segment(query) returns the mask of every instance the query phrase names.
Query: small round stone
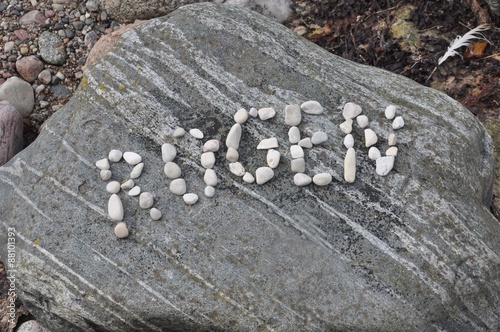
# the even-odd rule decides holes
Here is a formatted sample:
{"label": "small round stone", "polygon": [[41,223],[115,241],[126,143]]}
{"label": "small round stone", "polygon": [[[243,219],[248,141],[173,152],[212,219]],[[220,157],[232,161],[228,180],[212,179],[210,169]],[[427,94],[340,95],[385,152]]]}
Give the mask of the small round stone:
{"label": "small round stone", "polygon": [[255,176],[257,184],[259,184],[260,185],[265,183],[272,179],[274,176],[274,171],[269,167],[261,167],[256,170],[256,176]]}
{"label": "small round stone", "polygon": [[124,190],[133,188],[134,186],[135,185],[133,180],[130,179],[121,184],[121,189],[123,189]]}
{"label": "small round stone", "polygon": [[142,172],[144,167],[144,163],[140,163],[136,165],[135,165],[133,169],[130,174],[130,178],[132,179],[136,179],[139,178]]}
{"label": "small round stone", "polygon": [[124,211],[121,199],[116,194],[112,194],[109,199],[108,204],[108,214],[111,219],[117,221],[122,221],[124,216]]}
{"label": "small round stone", "polygon": [[98,169],[103,170],[109,170],[110,166],[109,162],[107,158],[103,158],[103,159],[98,160],[95,164]]}
{"label": "small round stone", "polygon": [[142,161],[142,157],[138,154],[134,152],[126,152],[122,155],[125,160],[129,165],[135,165],[141,162]]}
{"label": "small round stone", "polygon": [[397,156],[398,150],[398,148],[394,146],[390,147],[387,151],[386,149],[386,156]]}
{"label": "small round stone", "polygon": [[168,163],[166,162],[170,162],[174,160],[177,154],[177,151],[174,145],[168,143],[164,143],[161,147],[162,157],[163,162]]}
{"label": "small round stone", "polygon": [[186,183],[184,179],[180,178],[179,178],[171,181],[169,188],[170,192],[176,195],[184,195],[186,192]]}
{"label": "small round stone", "polygon": [[251,183],[255,182],[255,177],[250,173],[248,172],[247,171],[243,177],[243,181],[247,183]]}
{"label": "small round stone", "polygon": [[129,234],[128,228],[124,222],[121,222],[117,224],[114,229],[114,234],[115,234],[117,238],[124,238],[128,236]]}
{"label": "small round stone", "polygon": [[109,152],[108,157],[109,161],[114,162],[119,162],[121,159],[123,155],[123,154],[120,150],[114,149]]}
{"label": "small round stone", "polygon": [[226,159],[230,162],[234,162],[238,161],[239,157],[239,154],[237,150],[231,147],[229,147],[226,153]]}
{"label": "small round stone", "polygon": [[246,122],[248,118],[248,113],[244,108],[240,108],[234,115],[234,121],[237,123],[242,124]]}
{"label": "small round stone", "polygon": [[352,119],[348,119],[341,124],[339,126],[341,130],[344,134],[348,134],[352,132],[352,127],[353,121]]}
{"label": "small round stone", "polygon": [[304,157],[304,152],[301,146],[297,145],[292,145],[291,147],[290,145],[290,150],[291,156],[293,159],[302,158]]}
{"label": "small round stone", "polygon": [[349,183],[353,183],[355,181],[356,171],[356,156],[355,151],[353,148],[349,148],[346,154],[344,162],[344,177],[345,181]]}
{"label": "small round stone", "polygon": [[229,149],[230,148],[238,149],[240,143],[242,132],[241,124],[237,123],[231,127],[231,128],[226,139],[226,145]]}
{"label": "small round stone", "polygon": [[270,119],[274,117],[276,113],[275,109],[271,107],[266,107],[268,108],[262,108],[258,110],[258,115],[261,121],[262,120],[266,120]]}
{"label": "small round stone", "polygon": [[121,184],[117,181],[112,181],[107,184],[106,189],[108,193],[115,194],[119,192],[121,188],[120,185]]}
{"label": "small round stone", "polygon": [[346,120],[348,119],[352,119],[356,118],[360,113],[361,115],[362,110],[360,106],[354,103],[350,102],[349,102],[345,104],[343,108],[343,116]]}
{"label": "small round stone", "polygon": [[204,192],[205,196],[210,198],[215,196],[215,188],[211,186],[206,186],[204,190]]}
{"label": "small round stone", "polygon": [[206,153],[202,153],[200,160],[201,161],[201,165],[205,168],[211,168],[214,166],[215,162],[215,156],[214,152],[204,152]]}
{"label": "small round stone", "polygon": [[204,135],[201,131],[201,130],[194,128],[189,131],[190,135],[197,139],[203,139]]}
{"label": "small round stone", "polygon": [[312,178],[309,176],[303,173],[298,173],[294,175],[294,184],[298,186],[305,186],[311,183],[312,182]]}
{"label": "small round stone", "polygon": [[237,176],[244,176],[245,172],[246,173],[245,169],[241,163],[239,162],[234,162],[229,164],[229,169],[231,173]]}
{"label": "small round stone", "polygon": [[312,138],[307,137],[303,139],[301,139],[298,143],[298,145],[303,148],[312,148],[313,146],[311,139]]}
{"label": "small round stone", "polygon": [[162,215],[161,211],[156,208],[151,208],[150,212],[150,216],[152,220],[159,220],[162,216]]}
{"label": "small round stone", "polygon": [[110,179],[112,175],[112,172],[109,170],[101,170],[100,172],[100,176],[102,180],[106,181]]}
{"label": "small round stone", "polygon": [[358,125],[361,129],[363,129],[367,127],[369,123],[369,120],[367,116],[365,115],[360,115],[356,117],[356,121]]}
{"label": "small round stone", "polygon": [[399,116],[395,118],[392,125],[393,129],[399,129],[403,127],[404,125],[404,119],[400,116]]}
{"label": "small round stone", "polygon": [[305,172],[306,167],[305,160],[304,158],[300,158],[296,159],[293,159],[291,162],[291,171],[294,173],[301,173]]}
{"label": "small round stone", "polygon": [[390,133],[392,134],[389,134],[388,139],[388,144],[389,146],[393,146],[396,145],[396,135],[394,133]]}
{"label": "small round stone", "polygon": [[278,143],[277,138],[273,137],[272,138],[264,139],[258,144],[257,149],[261,150],[262,149],[267,149],[276,148],[278,147]]}
{"label": "small round stone", "polygon": [[139,186],[134,186],[133,188],[129,190],[128,195],[134,197],[134,196],[138,196],[141,192],[141,190]]}
{"label": "small round stone", "polygon": [[365,145],[366,147],[370,147],[378,142],[378,138],[375,132],[371,129],[365,129],[364,133],[365,135]]}
{"label": "small round stone", "polygon": [[258,115],[258,110],[256,108],[252,107],[253,108],[250,108],[249,112],[248,112],[250,116],[256,118]]}
{"label": "small round stone", "polygon": [[274,149],[269,149],[266,158],[266,160],[269,167],[274,169],[274,168],[278,167],[280,160],[281,155],[280,152]]}
{"label": "small round stone", "polygon": [[384,112],[387,119],[392,120],[395,116],[397,110],[397,106],[393,105],[388,105],[390,106],[387,106]]}
{"label": "small round stone", "polygon": [[348,149],[353,147],[354,145],[354,139],[352,135],[353,134],[349,134],[345,136],[343,142],[344,146]]}
{"label": "small round stone", "polygon": [[142,209],[147,209],[153,206],[153,204],[154,198],[152,194],[148,192],[144,192],[140,194],[139,199],[139,204]]}
{"label": "small round stone", "polygon": [[376,164],[376,173],[381,176],[384,176],[388,174],[392,169],[394,165],[395,156],[385,156],[385,157],[381,157],[377,159]]}
{"label": "small round stone", "polygon": [[174,131],[173,133],[173,137],[178,138],[183,137],[185,134],[185,129],[181,127],[177,127]]}
{"label": "small round stone", "polygon": [[195,204],[198,200],[199,196],[193,193],[188,193],[183,195],[183,200],[184,200],[186,204],[191,205]]}
{"label": "small round stone", "polygon": [[297,144],[300,141],[301,137],[299,128],[295,126],[294,126],[290,128],[288,132],[289,142],[293,144]]}
{"label": "small round stone", "polygon": [[311,138],[311,141],[313,145],[318,145],[323,143],[327,141],[328,140],[328,136],[325,132],[319,131],[313,134]]}
{"label": "small round stone", "polygon": [[301,104],[300,107],[302,110],[303,111],[308,114],[313,114],[318,115],[316,114],[321,114],[325,111],[319,102],[310,100],[311,101],[307,101]]}
{"label": "small round stone", "polygon": [[368,152],[368,157],[372,160],[376,160],[381,157],[381,154],[378,148],[376,147],[371,147]]}
{"label": "small round stone", "polygon": [[167,162],[164,167],[164,172],[167,177],[167,178],[174,179],[179,178],[181,175],[181,169],[176,163],[172,162]]}
{"label": "small round stone", "polygon": [[318,186],[325,186],[331,183],[332,181],[332,175],[328,173],[320,173],[313,176],[313,183]]}
{"label": "small round stone", "polygon": [[205,172],[204,177],[204,181],[207,186],[211,186],[214,187],[217,185],[218,181],[217,175],[215,171],[212,169],[206,169]]}
{"label": "small round stone", "polygon": [[291,104],[293,105],[287,105],[285,108],[285,124],[289,125],[290,126],[296,126],[300,124],[301,123],[302,115],[301,111],[300,106],[296,104]]}
{"label": "small round stone", "polygon": [[214,139],[206,141],[203,147],[203,152],[216,152],[218,151],[220,146],[220,142],[218,140]]}

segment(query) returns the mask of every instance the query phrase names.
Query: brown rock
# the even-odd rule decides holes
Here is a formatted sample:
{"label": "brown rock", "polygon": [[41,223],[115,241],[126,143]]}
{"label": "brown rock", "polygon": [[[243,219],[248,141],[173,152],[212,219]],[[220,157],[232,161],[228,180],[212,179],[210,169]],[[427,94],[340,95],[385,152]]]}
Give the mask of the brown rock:
{"label": "brown rock", "polygon": [[18,29],[14,31],[15,36],[22,42],[28,38],[28,32],[24,29]]}
{"label": "brown rock", "polygon": [[45,69],[39,73],[38,78],[40,81],[42,83],[47,85],[51,83],[52,75],[50,71],[51,70]]}
{"label": "brown rock", "polygon": [[41,60],[39,60],[36,56],[33,55],[24,57],[16,61],[16,68],[19,73],[22,77],[22,78],[28,82],[34,82],[42,70],[43,70],[44,66]]}
{"label": "brown rock", "polygon": [[21,114],[7,101],[0,101],[0,165],[2,165],[9,161],[11,158],[23,149],[23,123]]}
{"label": "brown rock", "polygon": [[21,25],[26,25],[26,26],[34,23],[40,25],[41,25],[45,24],[45,20],[46,20],[45,16],[40,12],[36,10],[32,10],[24,15],[20,18],[19,23]]}

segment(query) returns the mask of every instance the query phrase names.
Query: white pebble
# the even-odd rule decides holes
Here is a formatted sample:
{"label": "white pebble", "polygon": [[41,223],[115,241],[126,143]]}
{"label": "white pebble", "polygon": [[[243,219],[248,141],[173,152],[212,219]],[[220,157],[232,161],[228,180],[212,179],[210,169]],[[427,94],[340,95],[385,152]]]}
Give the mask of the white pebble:
{"label": "white pebble", "polygon": [[124,238],[128,236],[129,234],[128,228],[124,222],[121,222],[117,224],[114,229],[114,233],[117,238]]}
{"label": "white pebble", "polygon": [[363,129],[367,127],[369,123],[369,120],[367,116],[365,115],[360,115],[356,117],[356,121],[358,125],[361,129]]}
{"label": "white pebble", "polygon": [[177,127],[174,131],[173,133],[173,137],[178,138],[179,138],[185,135],[185,129],[181,127]]}
{"label": "white pebble", "polygon": [[176,195],[184,195],[186,191],[186,183],[184,179],[180,178],[179,178],[171,181],[169,188],[170,192]]}
{"label": "white pebble", "polygon": [[138,196],[141,192],[141,190],[139,186],[134,186],[133,188],[129,190],[128,195],[133,197]]}
{"label": "white pebble", "polygon": [[390,120],[394,118],[397,110],[397,106],[392,105],[388,105],[390,106],[387,106],[384,113],[385,113],[385,117]]}
{"label": "white pebble", "polygon": [[292,145],[291,147],[290,145],[290,150],[291,156],[293,159],[302,158],[304,157],[304,152],[301,146],[297,145]]}
{"label": "white pebble", "polygon": [[237,124],[238,123],[242,124],[246,122],[248,118],[248,113],[244,108],[240,108],[234,115],[234,120]]}
{"label": "white pebble", "polygon": [[211,186],[206,186],[204,190],[204,192],[205,196],[210,198],[215,196],[215,188]]}
{"label": "white pebble", "polygon": [[220,146],[220,142],[218,140],[214,139],[206,141],[203,147],[203,152],[216,152],[218,151]]}
{"label": "white pebble", "polygon": [[142,172],[144,167],[144,163],[140,163],[135,166],[134,167],[130,174],[130,178],[132,179],[136,179],[140,176]]}
{"label": "white pebble", "polygon": [[304,148],[312,148],[313,146],[311,139],[312,138],[306,137],[308,138],[301,139],[298,143],[298,145]]}
{"label": "white pebble", "polygon": [[258,115],[261,121],[262,120],[266,120],[270,119],[274,117],[276,113],[275,109],[271,107],[266,107],[268,108],[262,108],[258,110]]}
{"label": "white pebble", "polygon": [[303,111],[308,114],[313,114],[318,115],[316,114],[321,114],[325,111],[324,110],[320,103],[316,101],[314,101],[310,100],[312,101],[307,101],[301,104],[300,107],[302,110]]}
{"label": "white pebble", "polygon": [[278,143],[277,138],[273,137],[272,138],[264,139],[261,141],[257,147],[257,149],[267,149],[276,148],[278,147]]}
{"label": "white pebble", "polygon": [[247,171],[243,177],[243,181],[247,183],[253,183],[255,181],[255,177],[250,173],[248,172]]}
{"label": "white pebble", "polygon": [[168,163],[166,162],[170,162],[174,160],[177,154],[177,152],[176,148],[172,144],[166,143],[161,146],[162,158],[163,162]]}
{"label": "white pebble", "polygon": [[274,176],[274,172],[271,168],[267,167],[261,167],[256,170],[256,176],[255,176],[257,184],[259,184],[260,185],[265,183],[272,179]]}
{"label": "white pebble", "polygon": [[176,163],[172,162],[167,162],[164,167],[164,172],[168,179],[175,179],[180,177],[182,172],[181,173],[181,169]]}
{"label": "white pebble", "polygon": [[395,156],[385,156],[377,159],[376,164],[376,173],[381,176],[384,176],[388,174],[392,169],[394,165]]}
{"label": "white pebble", "polygon": [[301,173],[305,172],[306,165],[305,163],[305,159],[303,158],[299,158],[297,159],[293,159],[291,162],[291,171],[294,173]]}
{"label": "white pebble", "polygon": [[389,134],[388,139],[388,144],[389,146],[393,146],[396,145],[396,135],[394,133],[390,133],[392,134]]}
{"label": "white pebble", "polygon": [[267,153],[266,160],[269,167],[274,169],[274,168],[278,167],[280,160],[281,155],[280,152],[274,149],[269,149]]}
{"label": "white pebble", "polygon": [[101,170],[100,172],[100,176],[102,180],[106,181],[110,179],[112,175],[112,172],[109,170]]}
{"label": "white pebble", "polygon": [[218,181],[217,175],[215,171],[212,169],[206,169],[205,172],[204,177],[204,181],[207,186],[211,186],[214,187],[217,185]]}
{"label": "white pebble", "polygon": [[299,128],[294,126],[290,128],[288,132],[289,142],[293,144],[297,144],[300,140],[301,137]]}
{"label": "white pebble", "polygon": [[352,135],[353,134],[349,134],[345,136],[343,142],[344,146],[348,149],[353,147],[354,145],[354,139]]}
{"label": "white pebble", "polygon": [[109,161],[114,162],[119,162],[121,159],[123,155],[123,154],[120,150],[114,149],[109,152],[108,157]]}
{"label": "white pebble", "polygon": [[315,175],[314,174],[313,180],[314,184],[315,184],[318,186],[325,186],[331,183],[332,181],[332,175],[328,173],[320,173]]}
{"label": "white pebble", "polygon": [[110,166],[109,162],[107,158],[103,158],[103,159],[98,160],[95,164],[98,169],[103,170],[109,170]]}
{"label": "white pebble", "polygon": [[236,122],[231,128],[226,139],[226,145],[229,149],[230,147],[238,150],[240,142],[242,133],[242,128],[240,124]]}
{"label": "white pebble", "polygon": [[212,152],[204,152],[206,153],[202,153],[200,160],[201,161],[201,165],[205,168],[211,168],[214,166],[215,162],[215,154]]}
{"label": "white pebble", "polygon": [[360,113],[361,115],[362,110],[360,106],[354,103],[350,102],[349,102],[345,104],[343,108],[343,116],[346,120],[348,119],[352,119],[356,118]]}
{"label": "white pebble", "polygon": [[184,200],[186,204],[191,205],[195,204],[198,200],[199,196],[193,193],[188,193],[183,195],[183,200]]}
{"label": "white pebble", "polygon": [[327,141],[328,140],[328,136],[325,132],[319,131],[313,134],[311,138],[311,141],[313,145],[318,145],[323,143]]}
{"label": "white pebble", "polygon": [[238,161],[239,157],[239,154],[237,150],[231,147],[229,147],[226,153],[226,159],[230,162],[234,162]]}
{"label": "white pebble", "polygon": [[156,208],[152,208],[150,211],[150,216],[152,220],[159,220],[162,216],[162,215],[161,211]]}
{"label": "white pebble", "polygon": [[122,221],[124,216],[124,212],[122,202],[120,198],[116,194],[112,194],[109,199],[108,204],[108,213],[109,217],[113,220],[120,221]]}
{"label": "white pebble", "polygon": [[126,190],[126,189],[130,189],[134,187],[134,181],[129,179],[130,180],[128,180],[121,184],[121,189]]}
{"label": "white pebble", "polygon": [[381,157],[381,154],[378,148],[376,147],[371,147],[368,152],[368,155],[369,159],[374,160],[376,160]]}
{"label": "white pebble", "polygon": [[387,151],[386,149],[386,156],[397,156],[398,150],[398,148],[394,146],[390,147]]}
{"label": "white pebble", "polygon": [[370,147],[378,142],[378,138],[375,132],[371,129],[366,129],[364,130],[365,138],[365,145],[366,147]]}
{"label": "white pebble", "polygon": [[142,161],[142,157],[138,154],[134,152],[126,152],[122,155],[125,160],[129,165],[135,165],[141,162]]}
{"label": "white pebble", "polygon": [[300,124],[301,123],[302,115],[301,110],[299,105],[295,104],[291,105],[287,105],[285,108],[285,124],[286,124],[290,126],[296,126]]}
{"label": "white pebble", "polygon": [[108,193],[115,194],[119,192],[120,190],[120,183],[117,181],[112,181],[107,184],[106,189]]}
{"label": "white pebble", "polygon": [[200,130],[196,128],[189,130],[190,135],[197,139],[203,139],[204,135],[201,131],[202,130]]}
{"label": "white pebble", "polygon": [[354,149],[353,148],[349,148],[346,154],[344,162],[344,177],[345,181],[349,183],[353,183],[355,181],[356,173],[356,154]]}
{"label": "white pebble", "polygon": [[252,107],[251,109],[250,107],[249,114],[250,116],[254,117],[254,118],[258,116],[258,110],[256,108]]}
{"label": "white pebble", "polygon": [[348,134],[352,132],[353,119],[348,119],[347,120],[339,125],[339,126],[341,130],[344,134]]}
{"label": "white pebble", "polygon": [[399,116],[395,118],[392,125],[393,129],[399,129],[403,127],[404,125],[404,119],[400,116]]}
{"label": "white pebble", "polygon": [[305,186],[311,183],[312,182],[312,178],[309,176],[303,173],[298,173],[294,175],[294,184],[298,186]]}
{"label": "white pebble", "polygon": [[237,162],[232,162],[234,163],[230,163],[229,166],[230,172],[237,176],[244,176],[245,172],[246,172],[245,169],[241,163]]}
{"label": "white pebble", "polygon": [[139,204],[142,209],[147,209],[153,206],[153,204],[154,198],[152,194],[148,192],[144,192],[140,194],[139,199]]}

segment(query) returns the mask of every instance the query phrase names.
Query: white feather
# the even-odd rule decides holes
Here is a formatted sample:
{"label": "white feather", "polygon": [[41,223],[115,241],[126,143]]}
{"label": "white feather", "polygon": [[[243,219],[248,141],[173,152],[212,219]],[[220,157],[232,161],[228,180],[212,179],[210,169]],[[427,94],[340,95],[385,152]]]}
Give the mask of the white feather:
{"label": "white feather", "polygon": [[481,32],[489,29],[489,25],[483,24],[471,30],[462,36],[457,36],[451,43],[446,52],[443,56],[438,59],[438,65],[442,64],[448,57],[452,57],[456,55],[460,55],[456,50],[463,46],[470,46],[473,39],[477,39],[484,40],[491,44],[485,37]]}

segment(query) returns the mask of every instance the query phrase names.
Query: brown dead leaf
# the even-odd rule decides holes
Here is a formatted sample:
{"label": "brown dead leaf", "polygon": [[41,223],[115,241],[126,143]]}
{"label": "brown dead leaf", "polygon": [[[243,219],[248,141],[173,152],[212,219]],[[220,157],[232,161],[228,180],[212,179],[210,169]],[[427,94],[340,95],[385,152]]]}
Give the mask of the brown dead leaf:
{"label": "brown dead leaf", "polygon": [[467,47],[465,52],[464,54],[464,58],[469,58],[481,56],[484,54],[484,51],[488,44],[488,42],[484,41],[479,41],[471,44],[471,46]]}

